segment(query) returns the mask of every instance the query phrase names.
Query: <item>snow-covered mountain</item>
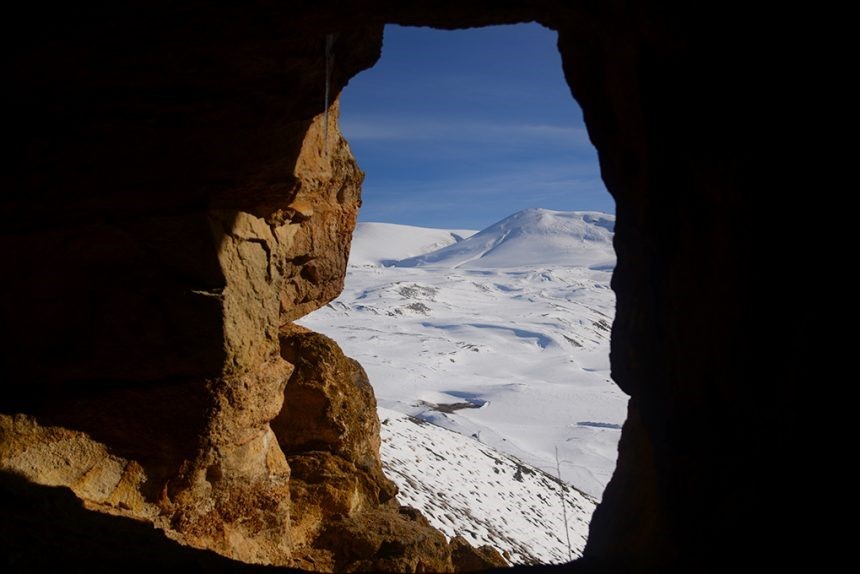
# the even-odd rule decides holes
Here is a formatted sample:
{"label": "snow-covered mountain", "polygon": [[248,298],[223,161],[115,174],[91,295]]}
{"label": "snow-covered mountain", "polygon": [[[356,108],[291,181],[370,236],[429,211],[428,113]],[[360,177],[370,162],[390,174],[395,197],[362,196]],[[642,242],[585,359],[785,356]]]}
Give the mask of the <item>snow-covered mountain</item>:
{"label": "snow-covered mountain", "polygon": [[612,245],[612,236],[614,228],[614,216],[596,212],[564,212],[541,209],[526,209],[506,218],[467,238],[437,250],[401,260],[395,264],[403,267],[424,266],[439,266],[457,268],[503,269],[516,267],[542,265],[555,265],[611,268],[614,264],[615,257]]}
{"label": "snow-covered mountain", "polygon": [[[335,301],[300,322],[337,340],[347,354],[359,360],[367,371],[381,407],[460,433],[419,439],[414,434],[439,429],[394,421],[383,427],[383,461],[402,490],[401,498],[420,507],[437,527],[452,534],[454,530],[480,543],[490,543],[519,556],[518,561],[567,559],[567,546],[551,534],[539,541],[524,537],[531,529],[509,513],[549,513],[548,509],[526,510],[513,501],[528,499],[527,493],[510,494],[510,481],[501,479],[495,488],[485,475],[492,466],[474,448],[499,451],[494,457],[555,474],[557,448],[563,481],[598,499],[613,471],[621,425],[626,415],[627,398],[609,378],[609,332],[614,313],[614,295],[608,286],[614,261],[611,242],[614,216],[590,212],[560,212],[533,209],[520,212],[477,233],[362,223],[356,230],[344,293]],[[495,522],[480,535],[476,508],[460,505],[486,491],[487,514],[506,517],[507,525]],[[582,502],[569,518],[574,553],[583,543],[572,524],[587,523],[593,506]],[[555,501],[559,492],[535,482],[536,496]],[[529,555],[516,548],[535,547]],[[435,443],[433,455],[423,447]]]}

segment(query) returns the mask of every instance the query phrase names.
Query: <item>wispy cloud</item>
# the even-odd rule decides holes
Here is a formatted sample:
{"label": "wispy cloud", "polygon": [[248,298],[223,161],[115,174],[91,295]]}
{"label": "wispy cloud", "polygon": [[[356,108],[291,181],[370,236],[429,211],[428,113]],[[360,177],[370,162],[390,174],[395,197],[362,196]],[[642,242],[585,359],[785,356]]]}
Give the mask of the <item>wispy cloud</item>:
{"label": "wispy cloud", "polygon": [[578,146],[591,146],[585,128],[574,126],[565,126],[535,123],[500,122],[496,121],[412,119],[382,118],[364,118],[362,119],[346,119],[341,122],[341,129],[349,141],[362,142],[440,142],[449,141],[497,144],[504,141],[540,141],[561,143]]}

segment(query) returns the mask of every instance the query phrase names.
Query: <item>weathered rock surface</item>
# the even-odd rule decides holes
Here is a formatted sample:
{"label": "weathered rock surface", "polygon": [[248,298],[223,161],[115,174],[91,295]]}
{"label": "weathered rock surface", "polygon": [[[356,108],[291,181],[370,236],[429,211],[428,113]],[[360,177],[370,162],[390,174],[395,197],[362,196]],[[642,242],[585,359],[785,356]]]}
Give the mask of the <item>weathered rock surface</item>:
{"label": "weathered rock surface", "polygon": [[[26,478],[34,497],[47,485],[70,488],[92,515],[147,521],[176,543],[205,547],[240,560],[287,564],[294,560],[292,538],[319,550],[321,563],[347,568],[448,568],[447,550],[414,524],[386,508],[344,514],[322,530],[296,513],[290,466],[271,428],[295,367],[281,356],[281,326],[333,297],[339,288],[361,177],[337,131],[322,126],[326,34],[334,34],[331,94],[378,58],[383,23],[464,27],[536,20],[558,30],[564,71],[600,156],[603,178],[617,202],[613,377],[631,396],[631,420],[624,428],[616,474],[595,517],[585,557],[570,567],[582,571],[727,571],[735,567],[796,570],[801,557],[784,549],[795,536],[786,474],[796,456],[798,388],[820,377],[795,349],[816,330],[811,314],[788,315],[778,295],[793,283],[796,264],[828,250],[797,230],[792,195],[807,157],[799,158],[787,129],[835,106],[802,96],[820,89],[814,72],[832,58],[805,37],[813,10],[803,7],[803,22],[791,22],[791,7],[757,10],[748,3],[723,2],[720,7],[650,0],[587,2],[555,0],[303,3],[262,1],[215,5],[197,0],[57,4],[17,3],[6,11],[4,132],[11,147],[3,173],[0,302],[0,469]],[[73,536],[23,536],[7,531],[18,565],[64,556],[71,540],[85,538],[97,561],[112,562],[120,537],[99,543],[100,521],[68,520]],[[290,455],[317,497],[321,477],[350,473],[345,454],[358,445],[338,436],[337,424],[322,427],[337,453]],[[333,483],[332,508],[352,508],[343,488]],[[372,540],[349,546],[376,527],[391,546]],[[124,528],[130,549],[144,543],[138,528]],[[388,550],[398,544],[414,549],[392,558]],[[374,491],[354,482],[366,502]]]}
{"label": "weathered rock surface", "polygon": [[466,539],[460,536],[457,536],[451,539],[450,543],[452,555],[452,562],[456,572],[473,572],[487,570],[495,568],[503,568],[509,566],[504,557],[494,548],[488,545],[484,545],[477,548],[473,547]]}
{"label": "weathered rock surface", "polygon": [[208,550],[196,549],[168,537],[165,532],[147,522],[110,513],[95,511],[67,488],[39,485],[15,474],[0,471],[0,541],[3,550],[0,560],[5,572],[26,572],[55,569],[59,566],[78,571],[152,571],[168,567],[187,572],[272,572],[273,568],[234,561]]}
{"label": "weathered rock surface", "polygon": [[453,572],[450,547],[444,535],[433,527],[417,510],[406,507],[394,510],[372,511],[332,521],[320,537],[318,545],[329,550],[335,558],[334,569],[338,571],[389,572]]}
{"label": "weathered rock surface", "polygon": [[397,487],[383,475],[379,452],[380,440],[378,418],[374,415],[376,403],[372,388],[363,369],[357,362],[346,357],[332,339],[298,326],[290,325],[282,329],[281,350],[283,357],[296,367],[286,386],[284,406],[272,423],[272,427],[292,469],[292,486],[294,514],[293,542],[296,547],[312,548],[319,535],[332,520],[352,516],[377,509],[389,502],[393,503]]}
{"label": "weathered rock surface", "polygon": [[[435,572],[452,570],[446,539],[423,521],[405,520],[395,499],[396,487],[382,473],[375,397],[363,369],[326,337],[290,324],[291,320],[327,303],[341,292],[363,176],[337,127],[338,102],[309,123],[288,180],[263,193],[225,192],[213,198],[207,217],[222,287],[192,293],[220,307],[223,363],[218,376],[127,387],[106,385],[81,394],[62,388],[69,396],[43,399],[21,413],[0,414],[0,467],[43,485],[68,487],[93,510],[149,521],[178,542],[250,563],[302,566],[306,569],[359,568],[432,568]],[[337,536],[350,536],[356,523],[370,537],[376,521],[389,540],[415,529],[420,531],[409,544],[385,549],[380,556],[357,554]],[[432,558],[423,554],[424,543],[432,545]]]}
{"label": "weathered rock surface", "polygon": [[355,360],[346,357],[334,341],[325,336],[295,325],[289,325],[281,331],[281,353],[295,368],[285,390],[284,406],[272,423],[282,449],[288,457],[310,451],[325,451],[351,461],[366,472],[390,494],[382,498],[386,500],[393,496],[395,487],[383,476],[379,457],[380,439],[380,424],[378,418],[372,415],[376,402],[373,390],[363,369]]}

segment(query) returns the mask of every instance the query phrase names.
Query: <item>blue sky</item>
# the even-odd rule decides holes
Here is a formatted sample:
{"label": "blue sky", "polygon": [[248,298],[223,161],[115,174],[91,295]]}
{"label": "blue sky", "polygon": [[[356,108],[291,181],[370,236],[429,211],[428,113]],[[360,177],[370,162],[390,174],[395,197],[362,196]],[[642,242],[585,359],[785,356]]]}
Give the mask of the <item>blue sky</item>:
{"label": "blue sky", "polygon": [[353,78],[341,95],[341,128],[366,175],[359,219],[443,228],[480,229],[526,207],[614,212],[614,204],[600,179],[596,153],[585,132],[581,110],[571,96],[562,73],[555,32],[534,24],[450,31],[411,27],[386,26],[381,60],[374,67]]}

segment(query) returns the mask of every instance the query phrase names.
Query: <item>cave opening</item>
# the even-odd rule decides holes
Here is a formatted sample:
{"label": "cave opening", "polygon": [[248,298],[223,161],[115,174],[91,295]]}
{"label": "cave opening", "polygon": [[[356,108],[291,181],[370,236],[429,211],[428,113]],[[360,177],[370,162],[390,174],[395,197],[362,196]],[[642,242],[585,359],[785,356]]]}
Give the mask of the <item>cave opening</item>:
{"label": "cave opening", "polygon": [[463,535],[474,545],[494,545],[516,563],[560,563],[582,555],[591,514],[613,472],[628,397],[610,380],[609,341],[615,302],[609,283],[615,260],[612,246],[614,203],[601,180],[595,151],[563,74],[554,31],[533,23],[453,30],[386,25],[381,61],[352,79],[339,99],[340,128],[366,175],[344,290],[339,298],[298,322],[333,338],[366,369],[380,408],[383,466],[399,488],[401,502],[419,508],[446,536]]}
{"label": "cave opening", "polygon": [[[346,239],[355,219],[357,170],[339,141],[338,170],[319,160],[325,37],[336,34],[332,95],[377,60],[384,22],[458,28],[537,20],[558,31],[565,75],[586,116],[607,186],[617,201],[612,377],[631,397],[617,469],[595,514],[584,559],[572,566],[579,571],[725,571],[738,567],[820,566],[834,547],[830,529],[819,528],[786,553],[786,541],[798,540],[797,523],[826,524],[815,515],[797,514],[797,453],[808,427],[797,424],[808,383],[819,378],[822,338],[801,349],[820,328],[820,312],[788,313],[780,294],[797,283],[797,263],[832,250],[827,233],[798,233],[796,202],[788,200],[800,182],[833,170],[834,162],[809,161],[797,129],[825,125],[820,112],[834,110],[828,62],[838,55],[827,43],[809,41],[801,31],[830,29],[813,11],[639,1],[616,3],[515,0],[510,2],[201,3],[194,2],[117,2],[55,7],[22,2],[9,11],[7,133],[13,149],[5,176],[3,250],[7,260],[0,307],[4,393],[0,421],[5,557],[18,566],[168,564],[181,554],[198,566],[204,548],[237,560],[332,570],[348,570],[451,571],[450,549],[410,513],[391,508],[374,481],[356,481],[356,462],[374,471],[374,436],[342,446],[351,458],[335,461],[328,450],[288,467],[269,428],[293,356],[279,351],[279,327],[334,298],[342,283]],[[308,334],[306,368],[360,379],[354,365]],[[320,551],[302,563],[307,541],[320,531]],[[421,552],[394,562],[390,553],[398,547]]]}

